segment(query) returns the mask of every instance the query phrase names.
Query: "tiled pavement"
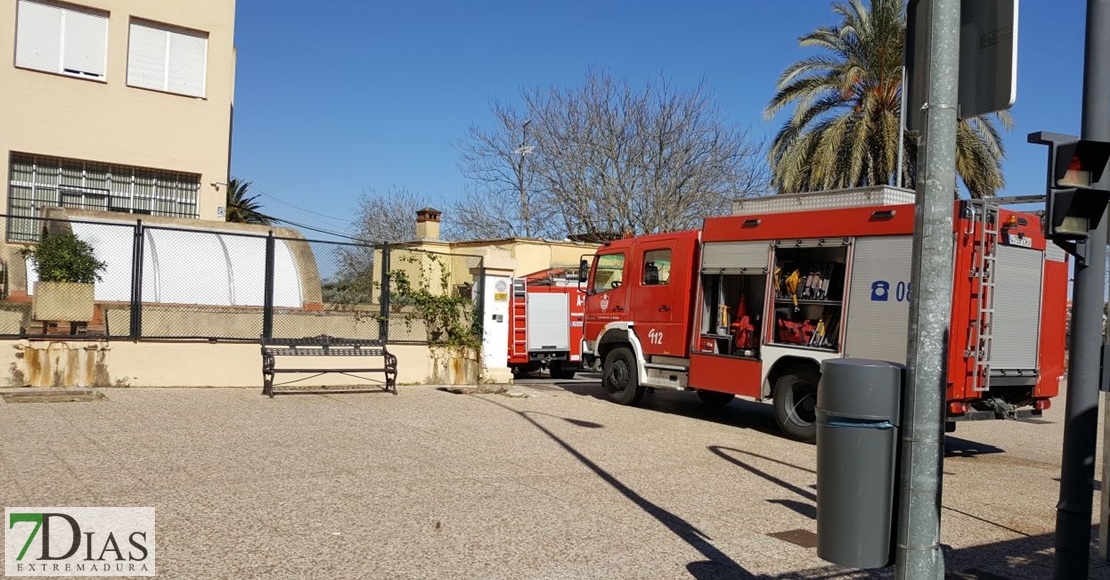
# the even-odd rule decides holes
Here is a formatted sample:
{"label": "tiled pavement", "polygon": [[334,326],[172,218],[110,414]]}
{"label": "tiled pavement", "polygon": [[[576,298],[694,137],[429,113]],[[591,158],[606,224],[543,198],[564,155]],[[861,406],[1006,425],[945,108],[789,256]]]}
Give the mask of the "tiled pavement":
{"label": "tiled pavement", "polygon": [[[672,579],[812,579],[893,578],[893,568],[863,571],[837,568],[817,558],[815,548],[815,447],[786,440],[776,434],[769,405],[736,401],[723,410],[708,409],[689,393],[650,394],[639,408],[620,407],[602,400],[596,383],[577,381],[555,385],[517,385],[507,394],[452,394],[431,386],[400,387],[400,394],[304,395],[264,398],[254,389],[104,389],[105,401],[54,403],[0,403],[0,499],[5,506],[154,506],[157,510],[157,569],[159,578],[277,578]],[[1050,579],[1062,426],[1055,408],[1043,424],[987,422],[963,425],[949,439],[945,468],[942,535],[949,578]],[[1090,578],[1110,579],[1110,568],[1092,559]]]}

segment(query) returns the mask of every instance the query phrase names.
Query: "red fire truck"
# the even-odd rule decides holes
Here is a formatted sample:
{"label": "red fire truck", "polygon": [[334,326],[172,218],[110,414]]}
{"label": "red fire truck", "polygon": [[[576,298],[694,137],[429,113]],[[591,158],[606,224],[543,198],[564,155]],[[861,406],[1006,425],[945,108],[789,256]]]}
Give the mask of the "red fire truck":
{"label": "red fire truck", "polygon": [[574,268],[552,268],[514,279],[510,304],[508,365],[516,377],[546,368],[554,379],[572,379],[580,366],[585,294],[579,286],[578,270]]}
{"label": "red fire truck", "polygon": [[[601,361],[604,389],[610,401],[635,405],[649,388],[694,389],[705,403],[723,406],[737,395],[773,401],[776,421],[786,436],[805,441],[815,440],[815,404],[821,361],[841,356],[902,362],[906,360],[914,218],[913,192],[890,187],[759,198],[737,202],[736,216],[705,218],[703,229],[614,240],[597,250],[588,277],[583,355],[588,363]],[[1066,253],[1045,240],[1038,215],[1010,211],[993,202],[962,200],[954,204],[953,295],[946,398],[948,428],[957,420],[1034,416],[1050,406],[1063,374],[1068,269]]]}

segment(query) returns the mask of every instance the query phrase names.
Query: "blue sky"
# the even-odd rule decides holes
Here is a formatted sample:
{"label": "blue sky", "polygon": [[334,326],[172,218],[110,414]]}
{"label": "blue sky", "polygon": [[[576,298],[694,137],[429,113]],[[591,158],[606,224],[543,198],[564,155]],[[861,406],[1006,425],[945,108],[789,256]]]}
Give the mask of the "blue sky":
{"label": "blue sky", "polygon": [[[466,183],[457,166],[457,145],[471,125],[491,126],[490,99],[516,103],[522,87],[579,85],[590,67],[603,68],[637,86],[662,73],[679,89],[704,80],[730,123],[749,128],[756,137],[772,136],[782,120],[763,121],[762,113],[782,69],[817,50],[798,48],[797,38],[816,27],[838,21],[826,0],[782,0],[778,2],[691,0],[682,3],[653,0],[568,0],[546,4],[484,0],[377,2],[335,0],[308,4],[286,0],[237,0],[235,43],[238,51],[231,174],[252,182],[266,213],[330,231],[349,231],[358,196],[368,189],[406,188],[439,202],[456,198]],[[1083,0],[1032,1],[1021,2],[1019,30],[1018,100],[1012,111],[1017,126],[1006,135],[1005,196],[1043,192],[1045,149],[1025,142],[1027,133],[1041,130],[1079,134],[1085,6]]]}

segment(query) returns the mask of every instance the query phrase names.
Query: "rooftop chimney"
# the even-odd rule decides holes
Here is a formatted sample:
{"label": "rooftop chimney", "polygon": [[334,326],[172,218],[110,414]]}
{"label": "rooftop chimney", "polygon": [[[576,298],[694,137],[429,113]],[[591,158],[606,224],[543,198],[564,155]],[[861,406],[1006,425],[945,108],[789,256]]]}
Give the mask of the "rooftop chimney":
{"label": "rooftop chimney", "polygon": [[430,207],[426,207],[416,212],[416,238],[438,240],[440,236],[440,221],[441,211]]}

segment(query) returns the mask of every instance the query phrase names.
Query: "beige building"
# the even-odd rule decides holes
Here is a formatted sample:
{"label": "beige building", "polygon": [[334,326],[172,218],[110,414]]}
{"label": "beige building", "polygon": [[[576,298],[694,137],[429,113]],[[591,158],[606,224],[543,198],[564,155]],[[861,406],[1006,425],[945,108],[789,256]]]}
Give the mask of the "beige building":
{"label": "beige building", "polygon": [[[81,0],[75,4],[40,0],[13,0],[0,3],[0,156],[0,179],[6,195],[0,196],[0,212],[22,216],[38,216],[43,208],[56,206],[134,214],[222,220],[229,166],[235,59],[233,40],[235,0],[197,0],[166,2],[143,0]],[[39,229],[31,219],[0,220],[6,242],[33,241]]]}
{"label": "beige building", "polygon": [[497,254],[510,260],[512,277],[520,277],[552,268],[577,268],[583,258],[590,260],[600,244],[559,240],[552,240],[514,237],[485,240],[449,241],[440,240],[440,211],[433,208],[424,208],[418,211],[416,221],[416,239],[403,245],[432,252],[462,255],[480,255],[487,258]]}

